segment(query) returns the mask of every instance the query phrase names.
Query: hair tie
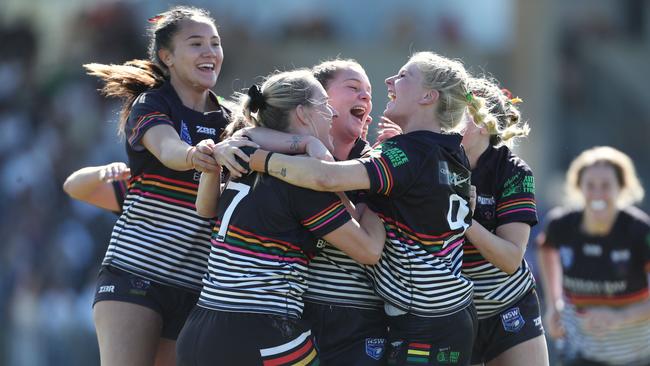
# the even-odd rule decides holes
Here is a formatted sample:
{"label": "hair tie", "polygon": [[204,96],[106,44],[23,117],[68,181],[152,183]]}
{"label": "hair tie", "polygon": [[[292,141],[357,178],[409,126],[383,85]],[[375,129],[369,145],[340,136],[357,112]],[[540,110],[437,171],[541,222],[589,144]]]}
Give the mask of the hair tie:
{"label": "hair tie", "polygon": [[251,112],[256,113],[264,108],[266,104],[265,98],[260,89],[259,86],[254,84],[249,89],[247,94],[250,98],[250,102],[249,106]]}
{"label": "hair tie", "polygon": [[502,88],[501,90],[503,93],[507,98],[509,100],[513,99],[513,95],[511,91],[510,90],[506,88]]}
{"label": "hair tie", "polygon": [[159,20],[163,18],[164,15],[163,14],[159,14],[152,17],[148,18],[148,22],[154,24],[156,24]]}
{"label": "hair tie", "polygon": [[473,91],[469,91],[465,94],[465,98],[468,103],[472,103],[474,96],[472,92]]}

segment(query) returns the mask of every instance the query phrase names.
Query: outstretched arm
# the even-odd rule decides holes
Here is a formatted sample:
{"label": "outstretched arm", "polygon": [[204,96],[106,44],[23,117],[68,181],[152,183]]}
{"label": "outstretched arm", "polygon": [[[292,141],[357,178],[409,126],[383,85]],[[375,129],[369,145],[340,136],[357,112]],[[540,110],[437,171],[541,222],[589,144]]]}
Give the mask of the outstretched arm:
{"label": "outstretched arm", "polygon": [[103,166],[87,167],[78,170],[72,173],[65,181],[63,185],[63,190],[72,198],[86,202],[101,208],[115,212],[121,211],[121,209],[113,187],[112,182],[118,180],[124,180],[128,179],[130,175],[130,171],[126,164],[121,162],[115,162]]}
{"label": "outstretched arm", "polygon": [[338,248],[360,264],[373,265],[379,261],[384,246],[386,235],[385,228],[381,220],[374,212],[367,208],[361,210],[360,218],[358,222],[353,219],[323,237],[326,241]]}
{"label": "outstretched arm", "polygon": [[322,160],[333,161],[331,154],[317,138],[309,135],[303,135],[287,133],[262,127],[247,127],[236,132],[234,137],[241,136],[246,136],[259,145],[263,149],[270,151],[287,154],[308,154],[311,156]]}
{"label": "outstretched arm", "polygon": [[[202,172],[216,172],[219,166],[209,151],[209,154],[199,146],[203,141],[195,146],[191,146],[185,142],[181,140],[177,132],[170,125],[158,125],[148,129],[142,138],[142,143],[148,151],[152,153],[162,164],[171,169],[179,171],[186,171],[191,169],[195,169]],[[210,140],[203,140],[210,141],[213,147],[215,143]]]}
{"label": "outstretched arm", "polygon": [[257,150],[251,155],[250,168],[255,171],[263,172],[294,185],[318,191],[326,191],[335,192],[355,190],[366,190],[370,188],[370,179],[365,167],[359,162],[354,160],[337,162],[328,162],[309,157],[291,156],[261,150]]}

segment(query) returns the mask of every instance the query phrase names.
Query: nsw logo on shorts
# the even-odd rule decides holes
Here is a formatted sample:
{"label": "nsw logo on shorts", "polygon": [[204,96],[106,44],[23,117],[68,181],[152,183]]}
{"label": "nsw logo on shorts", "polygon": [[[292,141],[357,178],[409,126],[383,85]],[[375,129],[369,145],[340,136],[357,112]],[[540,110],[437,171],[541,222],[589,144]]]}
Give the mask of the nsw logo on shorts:
{"label": "nsw logo on shorts", "polygon": [[525,322],[522,316],[518,307],[514,307],[502,313],[501,314],[501,320],[505,331],[510,332],[518,332],[524,326]]}
{"label": "nsw logo on shorts", "polygon": [[385,348],[385,338],[366,338],[365,343],[365,351],[368,356],[376,360],[380,360],[382,358]]}

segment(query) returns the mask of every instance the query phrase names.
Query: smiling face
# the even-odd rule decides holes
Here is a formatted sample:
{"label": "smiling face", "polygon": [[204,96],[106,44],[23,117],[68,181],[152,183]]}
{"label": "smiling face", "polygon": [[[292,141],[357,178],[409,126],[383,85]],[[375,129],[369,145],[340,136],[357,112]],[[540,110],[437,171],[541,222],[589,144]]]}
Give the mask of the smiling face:
{"label": "smiling face", "polygon": [[188,19],[182,21],[178,32],[172,38],[173,50],[161,49],[160,54],[161,58],[170,70],[170,77],[193,89],[202,90],[212,88],[216,83],[223,60],[223,52],[220,39],[215,26],[211,21],[192,20]]}
{"label": "smiling face", "polygon": [[338,116],[333,119],[331,133],[334,139],[353,140],[360,137],[364,128],[364,124],[370,113],[372,108],[371,91],[371,86],[368,78],[363,69],[356,67],[347,67],[336,72],[335,77],[327,83],[327,90],[330,105],[338,112]]}
{"label": "smiling face", "polygon": [[597,163],[597,164],[587,167],[581,172],[579,187],[585,201],[585,210],[592,212],[595,217],[603,216],[616,209],[616,205],[621,189],[614,167],[605,163]]}
{"label": "smiling face", "polygon": [[407,119],[419,105],[424,95],[428,92],[423,85],[423,75],[415,63],[409,62],[400,69],[397,75],[391,76],[385,80],[388,91],[388,102],[384,114],[389,119],[401,126],[404,126]]}
{"label": "smiling face", "polygon": [[311,104],[304,107],[305,108],[307,123],[310,125],[309,130],[311,135],[318,138],[330,151],[333,151],[332,136],[330,132],[333,118],[339,117],[336,109],[328,103],[328,95],[323,87],[318,82],[315,86],[314,93],[311,98]]}

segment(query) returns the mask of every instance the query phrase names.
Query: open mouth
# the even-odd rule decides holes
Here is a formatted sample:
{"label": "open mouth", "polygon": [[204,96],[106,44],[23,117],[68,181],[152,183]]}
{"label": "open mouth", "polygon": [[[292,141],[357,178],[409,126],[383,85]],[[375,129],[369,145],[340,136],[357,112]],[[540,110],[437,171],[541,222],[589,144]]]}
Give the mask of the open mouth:
{"label": "open mouth", "polygon": [[366,112],[366,108],[365,108],[361,106],[354,106],[350,111],[351,114],[356,118],[361,121],[363,121]]}
{"label": "open mouth", "polygon": [[204,71],[209,72],[214,71],[215,65],[214,63],[203,63],[196,66],[202,71]]}
{"label": "open mouth", "polygon": [[389,101],[395,101],[396,97],[395,93],[391,91],[388,91],[388,96],[387,94]]}

